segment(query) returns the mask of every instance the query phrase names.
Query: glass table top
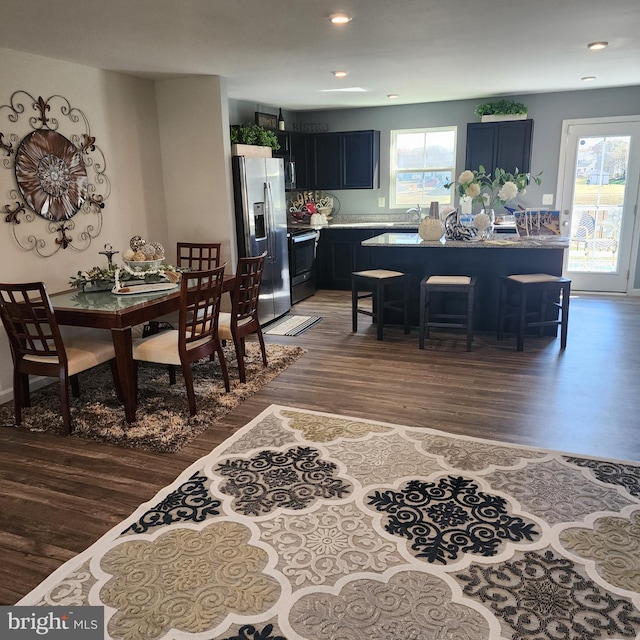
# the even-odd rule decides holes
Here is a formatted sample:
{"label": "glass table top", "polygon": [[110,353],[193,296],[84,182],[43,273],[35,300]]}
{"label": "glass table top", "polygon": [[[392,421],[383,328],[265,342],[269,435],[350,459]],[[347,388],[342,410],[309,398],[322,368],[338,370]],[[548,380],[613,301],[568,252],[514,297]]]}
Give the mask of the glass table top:
{"label": "glass table top", "polygon": [[128,309],[137,305],[179,293],[179,286],[172,290],[130,295],[117,295],[109,291],[84,292],[79,290],[69,291],[49,296],[54,309],[70,309],[112,311]]}

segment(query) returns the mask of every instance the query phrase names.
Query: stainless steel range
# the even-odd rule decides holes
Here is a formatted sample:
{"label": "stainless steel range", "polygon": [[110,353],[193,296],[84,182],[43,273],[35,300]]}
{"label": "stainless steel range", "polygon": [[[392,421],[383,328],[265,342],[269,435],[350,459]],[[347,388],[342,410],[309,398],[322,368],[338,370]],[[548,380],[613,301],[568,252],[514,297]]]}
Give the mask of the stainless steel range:
{"label": "stainless steel range", "polygon": [[316,290],[316,250],[319,237],[319,231],[308,229],[296,229],[288,231],[289,251],[289,270],[291,281],[291,304],[294,304],[314,294]]}

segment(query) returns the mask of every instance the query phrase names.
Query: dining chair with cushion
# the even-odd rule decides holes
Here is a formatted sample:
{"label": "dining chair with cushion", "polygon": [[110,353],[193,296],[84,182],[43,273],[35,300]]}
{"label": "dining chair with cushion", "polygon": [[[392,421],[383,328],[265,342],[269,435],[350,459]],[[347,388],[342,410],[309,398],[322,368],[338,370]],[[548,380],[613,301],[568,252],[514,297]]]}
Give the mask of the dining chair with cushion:
{"label": "dining chair with cushion", "polygon": [[211,269],[220,266],[221,243],[199,243],[177,242],[177,262],[176,266],[192,271],[199,271]]}
{"label": "dining chair with cushion", "polygon": [[[213,269],[220,266],[221,252],[221,243],[200,243],[178,242],[176,250],[176,267],[189,271],[200,271]],[[142,329],[142,335],[147,336],[155,334],[164,328],[170,329],[176,327],[178,323],[178,312],[174,312],[162,316],[148,323]]]}
{"label": "dining chair with cushion", "polygon": [[246,354],[245,343],[246,336],[253,334],[257,335],[261,350],[264,367],[267,367],[267,358],[265,344],[258,316],[258,305],[265,260],[267,252],[257,257],[240,258],[237,265],[234,284],[231,294],[231,313],[220,312],[219,333],[221,340],[233,340],[237,358],[240,382],[246,382],[246,372],[244,358]]}
{"label": "dining chair with cushion", "polygon": [[171,367],[181,367],[187,392],[190,414],[196,415],[196,404],[191,366],[195,361],[218,354],[226,392],[230,390],[229,378],[223,351],[218,332],[218,325],[225,265],[212,269],[183,274],[181,281],[178,329],[165,331],[133,342],[133,357],[137,365],[141,361],[165,364]]}
{"label": "dining chair with cushion", "polygon": [[0,315],[9,340],[14,367],[13,384],[15,419],[17,426],[22,423],[22,409],[30,406],[29,375],[59,378],[60,388],[61,413],[66,434],[72,433],[69,399],[69,382],[75,398],[80,395],[78,374],[106,362],[110,363],[117,396],[121,397],[119,380],[116,367],[114,346],[109,332],[97,330],[66,338],[62,337],[45,285],[41,282],[14,284],[0,284]]}

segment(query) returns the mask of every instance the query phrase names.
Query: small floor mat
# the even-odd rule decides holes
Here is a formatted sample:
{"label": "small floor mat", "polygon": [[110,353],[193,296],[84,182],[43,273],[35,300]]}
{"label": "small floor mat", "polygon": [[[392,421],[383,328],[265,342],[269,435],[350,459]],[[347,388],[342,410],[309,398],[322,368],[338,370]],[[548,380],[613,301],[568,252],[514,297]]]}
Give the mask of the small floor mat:
{"label": "small floor mat", "polygon": [[270,335],[291,336],[296,336],[302,333],[322,320],[322,317],[314,316],[309,316],[293,315],[287,314],[270,325],[263,333]]}

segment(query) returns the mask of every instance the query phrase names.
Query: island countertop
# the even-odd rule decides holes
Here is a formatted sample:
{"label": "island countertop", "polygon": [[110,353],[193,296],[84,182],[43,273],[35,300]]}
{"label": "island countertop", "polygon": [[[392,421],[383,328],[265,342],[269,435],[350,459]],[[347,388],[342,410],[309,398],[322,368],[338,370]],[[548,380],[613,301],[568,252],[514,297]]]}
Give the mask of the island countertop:
{"label": "island countertop", "polygon": [[462,275],[477,277],[476,291],[475,320],[476,329],[480,331],[495,331],[497,326],[500,278],[511,274],[542,273],[558,276],[562,275],[564,252],[568,245],[568,239],[557,236],[540,236],[524,238],[501,238],[471,241],[423,241],[417,233],[393,231],[361,240],[360,264],[356,264],[354,270],[373,269],[386,269],[407,273],[410,278],[410,305],[411,325],[418,325],[420,281],[431,275]]}
{"label": "island countertop", "polygon": [[438,249],[450,248],[475,249],[498,249],[502,248],[521,249],[566,249],[568,245],[568,238],[560,236],[538,236],[511,238],[475,239],[468,241],[457,241],[446,239],[435,241],[425,241],[416,233],[385,233],[362,241],[362,246],[367,247],[415,248]]}

